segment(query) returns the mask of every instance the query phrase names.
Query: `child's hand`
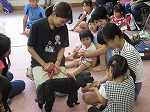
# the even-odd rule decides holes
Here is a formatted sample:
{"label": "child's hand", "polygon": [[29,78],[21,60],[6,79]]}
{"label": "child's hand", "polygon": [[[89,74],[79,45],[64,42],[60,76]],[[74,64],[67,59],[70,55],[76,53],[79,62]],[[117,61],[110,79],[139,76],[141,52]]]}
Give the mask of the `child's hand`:
{"label": "child's hand", "polygon": [[54,65],[57,67],[54,67],[54,73],[55,75],[59,74],[61,69],[60,70],[60,66]]}
{"label": "child's hand", "polygon": [[88,57],[88,52],[86,51],[81,51],[83,52],[79,52],[80,57],[81,56]]}
{"label": "child's hand", "polygon": [[91,87],[90,86],[89,91],[93,92],[94,91],[99,89],[96,87]]}
{"label": "child's hand", "polygon": [[46,70],[50,70],[52,66],[53,63],[51,62],[47,63],[46,62],[43,66],[44,69]]}
{"label": "child's hand", "polygon": [[100,87],[100,83],[101,85],[100,81],[93,81],[95,82],[91,83],[90,87]]}

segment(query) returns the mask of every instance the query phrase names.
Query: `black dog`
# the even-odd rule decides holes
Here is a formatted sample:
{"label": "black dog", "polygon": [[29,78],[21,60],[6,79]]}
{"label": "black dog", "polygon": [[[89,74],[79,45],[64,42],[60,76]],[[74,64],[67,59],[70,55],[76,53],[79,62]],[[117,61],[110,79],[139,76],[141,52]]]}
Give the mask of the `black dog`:
{"label": "black dog", "polygon": [[0,105],[3,105],[5,110],[7,111],[5,112],[11,112],[11,110],[7,102],[8,99],[11,91],[12,90],[12,86],[10,81],[6,78],[4,76],[0,76]]}
{"label": "black dog", "polygon": [[68,105],[70,107],[74,107],[74,105],[72,104],[76,103],[74,104],[79,104],[78,101],[78,90],[80,87],[84,87],[88,84],[86,83],[92,83],[94,80],[92,76],[91,78],[91,73],[89,72],[82,72],[76,76],[74,77],[76,78],[71,77],[65,78],[59,78],[45,81],[45,82],[38,86],[37,91],[37,100],[39,108],[42,108],[43,106],[43,104],[45,104],[45,108],[46,112],[51,112],[55,98],[54,92],[65,93],[63,94],[68,94],[67,106]]}

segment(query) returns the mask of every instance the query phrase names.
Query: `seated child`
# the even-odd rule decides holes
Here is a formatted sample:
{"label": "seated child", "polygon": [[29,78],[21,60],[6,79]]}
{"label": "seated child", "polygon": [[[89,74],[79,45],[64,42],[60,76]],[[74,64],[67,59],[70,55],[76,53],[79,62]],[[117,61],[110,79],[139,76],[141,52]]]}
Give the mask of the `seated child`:
{"label": "seated child", "polygon": [[119,27],[121,30],[123,34],[125,40],[131,44],[132,44],[131,39],[126,35],[125,30],[127,30],[127,27],[125,17],[124,19],[125,14],[124,9],[122,5],[122,4],[119,3],[115,5],[113,10],[114,12],[114,16],[113,14],[110,18],[110,22],[112,22],[116,24],[118,27],[119,25]]}
{"label": "seated child", "polygon": [[[83,13],[81,17],[73,27],[74,28],[70,29],[70,31],[74,31],[74,30],[79,33],[81,31],[84,29],[88,29],[88,22],[87,24],[88,21],[91,17],[91,15],[94,10],[93,6],[92,5],[92,0],[83,0],[82,4],[84,12]],[[83,21],[85,17],[86,17],[86,21]]]}
{"label": "seated child", "polygon": [[41,18],[45,18],[45,12],[43,8],[39,5],[38,4],[39,0],[29,0],[29,4],[28,2],[24,8],[23,13],[24,13],[23,22],[23,34],[27,36],[29,36],[29,32],[31,27],[33,23],[34,22],[39,19]]}
{"label": "seated child", "polygon": [[118,26],[119,26],[119,27],[122,31],[123,32],[127,29],[126,22],[124,16],[125,16],[124,9],[122,5],[122,4],[119,3],[115,5],[113,11],[114,13],[115,14],[110,17],[110,21],[114,23]]}
{"label": "seated child", "polygon": [[[114,56],[110,58],[108,65],[108,71],[107,75],[109,79],[109,80],[102,84],[99,90],[97,87],[93,87],[91,88],[91,92],[93,92],[92,97],[93,102],[94,103],[87,106],[87,112],[105,112],[103,111],[112,112],[132,112],[133,110],[134,101],[135,95],[134,89],[135,89],[134,83],[135,79],[135,75],[133,71],[129,68],[127,60],[123,56],[119,55],[114,55]],[[132,71],[128,75],[126,74],[128,70]],[[94,106],[92,105],[94,104],[98,104],[95,106]],[[84,96],[85,98],[85,95]]]}
{"label": "seated child", "polygon": [[[66,68],[70,68],[75,66],[79,66],[76,70],[71,73],[68,74],[75,76],[81,72],[82,71],[87,69],[89,70],[95,66],[97,58],[95,57],[82,57],[82,56],[78,59],[74,60],[70,63],[66,64]],[[82,30],[79,34],[80,40],[82,44],[80,48],[79,53],[80,55],[80,52],[86,51],[87,52],[91,52],[95,50],[96,50],[96,46],[95,45],[92,41],[93,39],[93,35],[90,30],[86,29],[84,30]]]}
{"label": "seated child", "polygon": [[[88,28],[91,32],[93,35],[93,39],[94,45],[97,41],[97,35],[98,31],[97,33],[98,29],[98,28],[96,24],[95,24],[93,19],[91,17],[88,22]],[[69,54],[69,55],[65,57],[66,62],[67,61],[71,61],[75,58],[79,58],[80,57],[78,53],[81,47],[81,44],[77,45],[76,45],[75,49],[70,53]]]}

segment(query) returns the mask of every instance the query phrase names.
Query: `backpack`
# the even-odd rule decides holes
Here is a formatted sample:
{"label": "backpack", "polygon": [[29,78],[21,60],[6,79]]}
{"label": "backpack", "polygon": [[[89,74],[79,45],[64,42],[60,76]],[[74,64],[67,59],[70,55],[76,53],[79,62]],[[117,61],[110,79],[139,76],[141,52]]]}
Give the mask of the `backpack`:
{"label": "backpack", "polygon": [[11,4],[6,0],[0,0],[1,4],[3,5],[3,9],[5,13],[9,13],[13,12],[13,9]]}
{"label": "backpack", "polygon": [[136,30],[140,30],[140,29],[136,23],[134,17],[131,13],[127,13],[129,14],[126,14],[125,18],[126,22],[127,30],[131,30],[130,31],[134,30],[138,29]]}

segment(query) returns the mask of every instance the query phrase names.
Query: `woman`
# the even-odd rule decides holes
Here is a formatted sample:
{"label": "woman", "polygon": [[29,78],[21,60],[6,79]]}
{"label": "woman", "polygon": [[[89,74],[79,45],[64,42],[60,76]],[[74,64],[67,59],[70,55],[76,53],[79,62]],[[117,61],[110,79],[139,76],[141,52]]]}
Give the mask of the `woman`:
{"label": "woman", "polygon": [[55,65],[55,68],[53,69],[54,73],[55,74],[53,78],[62,78],[67,77],[63,74],[58,72],[60,72],[56,67],[60,69],[65,73],[66,73],[65,64],[65,60],[64,55],[65,47],[69,47],[68,30],[66,23],[69,21],[71,24],[72,22],[72,10],[69,4],[65,2],[60,2],[53,5],[49,6],[45,11],[47,18],[44,18],[37,21],[33,23],[28,41],[28,50],[31,55],[32,55],[31,60],[31,66],[33,69],[32,68],[34,79],[34,81],[36,85],[36,87],[40,84],[49,79],[50,74],[47,72],[45,71],[52,70],[52,65]]}

